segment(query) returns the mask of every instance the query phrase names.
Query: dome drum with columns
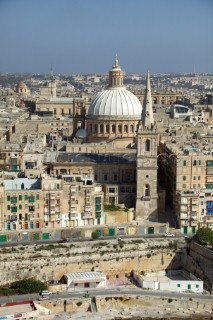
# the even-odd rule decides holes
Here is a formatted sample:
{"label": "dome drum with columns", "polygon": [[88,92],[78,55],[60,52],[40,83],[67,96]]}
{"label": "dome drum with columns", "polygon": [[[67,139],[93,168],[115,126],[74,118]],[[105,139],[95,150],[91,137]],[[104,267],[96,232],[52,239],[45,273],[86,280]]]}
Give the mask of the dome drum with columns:
{"label": "dome drum with columns", "polygon": [[123,79],[124,73],[120,67],[116,56],[115,62],[112,68],[109,72],[109,86],[107,90],[105,90],[98,94],[91,104],[87,116],[87,120],[88,142],[99,142],[109,140],[119,140],[119,146],[123,139],[122,147],[127,146],[133,142],[135,138],[139,121],[141,120],[142,106],[137,97],[123,86]]}

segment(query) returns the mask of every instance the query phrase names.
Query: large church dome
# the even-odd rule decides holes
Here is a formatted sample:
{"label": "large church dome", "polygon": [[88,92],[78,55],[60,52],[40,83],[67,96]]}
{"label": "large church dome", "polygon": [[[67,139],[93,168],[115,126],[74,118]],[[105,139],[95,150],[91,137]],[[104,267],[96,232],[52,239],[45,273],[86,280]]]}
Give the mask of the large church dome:
{"label": "large church dome", "polygon": [[92,102],[89,108],[88,112],[87,117],[91,118],[92,117],[116,117],[120,118],[127,117],[140,118],[142,113],[142,106],[140,102],[137,97],[123,86],[123,79],[124,73],[118,64],[118,60],[116,55],[115,63],[109,73],[109,88],[99,93]]}
{"label": "large church dome", "polygon": [[131,145],[135,142],[136,133],[138,128],[138,125],[141,119],[142,113],[142,105],[136,96],[124,87],[123,82],[124,73],[118,63],[117,54],[114,64],[109,72],[109,85],[107,89],[99,93],[92,102],[87,113],[86,119],[87,133],[88,131],[87,142],[100,142],[105,141],[109,142],[113,141],[114,144],[118,143],[119,147],[125,147]]}
{"label": "large church dome", "polygon": [[142,110],[142,106],[139,100],[134,94],[127,90],[123,87],[114,87],[116,88],[111,88],[100,93],[96,97],[91,104],[88,112],[88,116],[111,117],[111,116],[116,117],[141,117]]}

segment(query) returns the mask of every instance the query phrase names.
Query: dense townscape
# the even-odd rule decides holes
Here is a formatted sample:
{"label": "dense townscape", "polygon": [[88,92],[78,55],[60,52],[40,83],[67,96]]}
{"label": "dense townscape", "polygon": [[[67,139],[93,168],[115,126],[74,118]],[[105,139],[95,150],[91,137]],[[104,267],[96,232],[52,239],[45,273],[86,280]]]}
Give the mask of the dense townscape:
{"label": "dense townscape", "polygon": [[[57,319],[49,316],[53,309],[60,315],[60,319],[67,319],[69,312],[78,319],[88,315],[88,309],[99,317],[111,319],[111,315],[131,316],[130,307],[135,317],[141,314],[140,304],[146,304],[145,317],[156,315],[150,299],[159,305],[159,299],[165,300],[159,309],[158,316],[203,313],[212,313],[208,296],[204,305],[193,295],[194,305],[190,295],[185,295],[183,309],[180,292],[200,294],[212,291],[211,253],[213,221],[213,76],[209,74],[137,74],[125,75],[116,56],[108,75],[54,75],[52,69],[49,75],[29,74],[0,74],[0,180],[0,243],[7,246],[2,248],[2,272],[0,276],[2,294],[15,294],[34,293],[42,289],[40,298],[35,302],[35,295],[29,301],[19,302],[24,299],[16,297],[17,303],[3,302],[0,309],[3,315],[19,310],[18,318],[40,316],[44,319]],[[159,292],[160,297],[152,296],[150,291],[142,298],[131,296],[145,291],[137,291],[137,287]],[[116,288],[120,289],[122,285],[126,288],[122,295],[114,297]],[[75,292],[86,288],[91,291],[82,296]],[[111,287],[110,297],[101,297]],[[20,261],[19,249],[23,251],[24,262]],[[116,307],[109,310],[111,302]],[[73,298],[81,299],[74,304]],[[73,294],[69,301],[68,294]],[[76,311],[81,306],[81,313]],[[91,292],[96,296],[90,298]],[[168,296],[164,298],[165,290]]]}

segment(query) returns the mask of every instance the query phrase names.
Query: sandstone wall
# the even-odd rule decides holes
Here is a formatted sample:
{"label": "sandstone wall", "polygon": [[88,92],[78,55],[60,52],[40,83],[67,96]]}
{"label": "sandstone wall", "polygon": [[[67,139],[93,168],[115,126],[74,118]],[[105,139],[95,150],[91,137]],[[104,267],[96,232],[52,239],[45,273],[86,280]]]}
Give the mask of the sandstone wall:
{"label": "sandstone wall", "polygon": [[185,269],[204,281],[204,285],[210,292],[213,288],[213,251],[200,245],[193,241],[188,245],[188,247],[183,252],[181,256],[181,264]]}
{"label": "sandstone wall", "polygon": [[0,249],[0,285],[4,285],[20,279],[32,277],[43,281],[58,280],[66,273],[90,271],[103,271],[109,279],[111,278],[122,277],[134,270],[139,272],[143,271],[147,272],[163,270],[168,267],[178,268],[180,265],[180,255],[176,252],[178,239],[142,239],[138,240],[126,239],[122,241],[113,240],[80,242],[50,245],[21,246],[12,248],[4,248]]}
{"label": "sandstone wall", "polygon": [[[128,310],[134,314],[136,310],[140,311],[142,316],[143,311],[152,310],[156,312],[156,314],[162,312],[164,315],[169,312],[174,316],[176,313],[184,317],[191,314],[192,319],[196,313],[200,315],[205,314],[210,314],[212,311],[212,303],[211,299],[201,300],[198,298],[169,298],[165,296],[160,297],[154,296],[131,296],[123,294],[117,294],[116,296],[108,297],[96,297],[95,300],[96,300],[97,312],[109,312],[112,310]],[[54,314],[59,314],[60,312],[75,313],[87,312],[90,311],[91,302],[91,298],[85,298],[81,298],[71,299],[53,300],[38,302],[37,303],[52,311],[50,312]]]}

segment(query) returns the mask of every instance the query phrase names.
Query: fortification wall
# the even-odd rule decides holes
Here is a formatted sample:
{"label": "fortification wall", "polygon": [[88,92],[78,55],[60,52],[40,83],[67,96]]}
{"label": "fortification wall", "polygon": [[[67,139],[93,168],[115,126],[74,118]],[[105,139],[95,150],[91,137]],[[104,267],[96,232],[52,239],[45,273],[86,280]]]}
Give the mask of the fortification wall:
{"label": "fortification wall", "polygon": [[10,248],[4,248],[0,249],[0,266],[1,270],[0,277],[0,285],[4,285],[14,281],[32,277],[44,281],[59,280],[66,273],[92,271],[101,271],[105,273],[108,279],[118,277],[122,277],[134,270],[138,272],[144,271],[147,272],[165,270],[169,265],[169,268],[176,268],[180,267],[180,255],[177,251],[177,247],[180,240],[176,239],[142,239],[138,240],[125,239],[124,241],[112,240],[66,243],[61,244],[21,246]]}

